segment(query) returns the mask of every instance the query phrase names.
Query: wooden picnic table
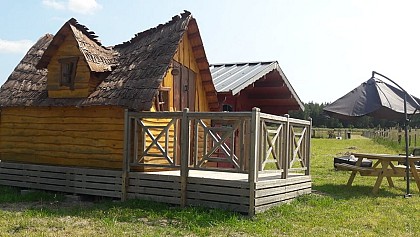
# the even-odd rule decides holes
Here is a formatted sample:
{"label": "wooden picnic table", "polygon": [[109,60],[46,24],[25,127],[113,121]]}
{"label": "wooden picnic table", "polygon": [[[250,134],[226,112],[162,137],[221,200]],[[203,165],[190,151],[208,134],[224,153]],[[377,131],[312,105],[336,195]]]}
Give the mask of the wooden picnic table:
{"label": "wooden picnic table", "polygon": [[[406,165],[397,165],[393,163],[405,163],[406,159],[405,155],[376,154],[362,153],[351,153],[357,160],[356,165],[344,164],[336,164],[338,169],[348,170],[352,171],[349,179],[347,183],[348,186],[351,186],[357,173],[358,173],[362,176],[377,176],[375,184],[373,188],[373,193],[378,193],[381,184],[384,177],[386,178],[390,187],[394,187],[392,177],[406,177]],[[409,156],[410,171],[411,177],[413,177],[420,192],[420,178],[419,176],[420,168],[416,168],[415,163],[416,161],[420,161],[420,156]],[[362,161],[365,158],[371,160],[375,162],[372,167],[361,167]]]}

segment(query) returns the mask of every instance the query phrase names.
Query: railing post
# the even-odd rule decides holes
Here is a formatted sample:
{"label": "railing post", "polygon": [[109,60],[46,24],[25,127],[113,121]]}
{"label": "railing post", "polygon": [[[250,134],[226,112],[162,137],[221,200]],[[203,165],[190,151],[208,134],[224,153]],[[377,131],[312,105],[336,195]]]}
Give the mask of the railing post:
{"label": "railing post", "polygon": [[130,121],[128,109],[125,109],[124,114],[124,144],[123,157],[122,178],[122,182],[121,186],[122,190],[121,195],[121,200],[124,201],[127,199],[127,188],[128,186],[130,166],[129,167],[130,161]]}
{"label": "railing post", "polygon": [[311,140],[312,122],[312,118],[309,118],[310,123],[309,128],[309,135],[308,133],[307,138],[306,145],[307,143],[306,150],[306,155],[307,153],[306,162],[306,166],[305,175],[310,175],[310,167],[311,149]]}
{"label": "railing post", "polygon": [[252,217],[255,213],[255,192],[256,184],[258,177],[259,152],[260,146],[259,148],[260,141],[259,143],[260,129],[260,109],[255,107],[252,109],[252,113],[250,129],[250,142],[249,171],[248,178],[250,194],[249,197],[249,208],[248,215]]}
{"label": "railing post", "polygon": [[181,160],[180,158],[181,166],[180,174],[181,182],[180,205],[181,207],[185,207],[187,203],[187,189],[188,175],[189,171],[188,169],[190,154],[190,122],[188,116],[189,108],[184,108],[181,123],[181,139],[180,137],[181,143]]}
{"label": "railing post", "polygon": [[289,160],[290,150],[290,143],[291,145],[290,138],[290,122],[289,118],[290,118],[289,114],[287,114],[283,115],[287,118],[286,123],[284,135],[284,148],[283,146],[284,152],[284,157],[282,157],[283,171],[281,177],[282,179],[286,179],[288,176],[289,169],[289,165],[290,159]]}

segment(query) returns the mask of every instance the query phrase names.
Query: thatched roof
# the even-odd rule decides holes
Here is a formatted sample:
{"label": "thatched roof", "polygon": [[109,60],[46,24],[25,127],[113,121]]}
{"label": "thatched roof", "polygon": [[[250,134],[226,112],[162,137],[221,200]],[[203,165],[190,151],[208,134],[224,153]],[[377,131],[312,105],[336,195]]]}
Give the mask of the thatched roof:
{"label": "thatched roof", "polygon": [[[191,41],[195,50],[194,53],[197,59],[205,90],[210,104],[210,108],[214,110],[218,108],[216,92],[212,83],[207,61],[199,32],[195,20],[188,11],[178,16],[173,17],[171,21],[140,33],[127,42],[109,48],[103,47],[94,34],[84,26],[79,24],[74,18],[65,23],[55,36],[49,34],[42,37],[35,43],[9,77],[0,90],[0,107],[19,106],[89,106],[104,105],[119,106],[136,111],[150,110],[152,101],[170,65],[185,32],[192,37]],[[87,98],[49,98],[47,91],[47,72],[46,68],[55,51],[67,34],[74,34],[75,38],[82,53],[92,72],[101,72],[112,71]]]}

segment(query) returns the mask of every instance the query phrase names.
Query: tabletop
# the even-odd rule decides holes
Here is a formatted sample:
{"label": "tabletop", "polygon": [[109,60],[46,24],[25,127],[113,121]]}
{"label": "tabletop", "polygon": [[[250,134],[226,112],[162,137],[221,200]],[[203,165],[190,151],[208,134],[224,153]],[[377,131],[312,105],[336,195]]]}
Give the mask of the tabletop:
{"label": "tabletop", "polygon": [[[381,154],[363,153],[351,153],[357,158],[378,159],[384,159],[392,161],[405,161],[406,157],[405,155],[399,155],[385,154]],[[409,160],[414,161],[420,161],[420,156],[408,156]]]}

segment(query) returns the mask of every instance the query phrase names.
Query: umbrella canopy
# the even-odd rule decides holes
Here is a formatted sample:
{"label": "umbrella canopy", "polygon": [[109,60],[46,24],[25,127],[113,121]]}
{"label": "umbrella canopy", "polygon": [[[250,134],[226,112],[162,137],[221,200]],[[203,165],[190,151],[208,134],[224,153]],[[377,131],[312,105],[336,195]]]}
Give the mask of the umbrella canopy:
{"label": "umbrella canopy", "polygon": [[[373,77],[334,102],[328,105],[324,109],[324,111],[331,116],[343,119],[350,119],[353,117],[359,117],[367,115],[375,118],[395,120],[404,118],[404,91],[388,84],[379,79]],[[408,94],[407,99],[407,114],[411,114],[418,113],[420,109],[420,104],[419,106],[420,99],[414,97]]]}
{"label": "umbrella canopy", "polygon": [[[418,113],[420,109],[420,99],[414,97],[410,95],[396,83],[387,77],[377,72],[373,71],[372,76],[369,80],[363,83],[358,87],[351,91],[328,106],[324,107],[324,111],[331,116],[343,119],[350,119],[355,117],[359,117],[367,115],[379,119],[388,119],[392,120],[401,119],[407,119],[407,115]],[[404,121],[405,139],[405,148],[406,164],[408,164],[408,137],[407,120]],[[407,185],[405,197],[411,197],[410,191],[409,165],[406,165],[406,179]],[[397,86],[397,88],[386,83],[379,79],[375,78],[375,74],[384,77]]]}

